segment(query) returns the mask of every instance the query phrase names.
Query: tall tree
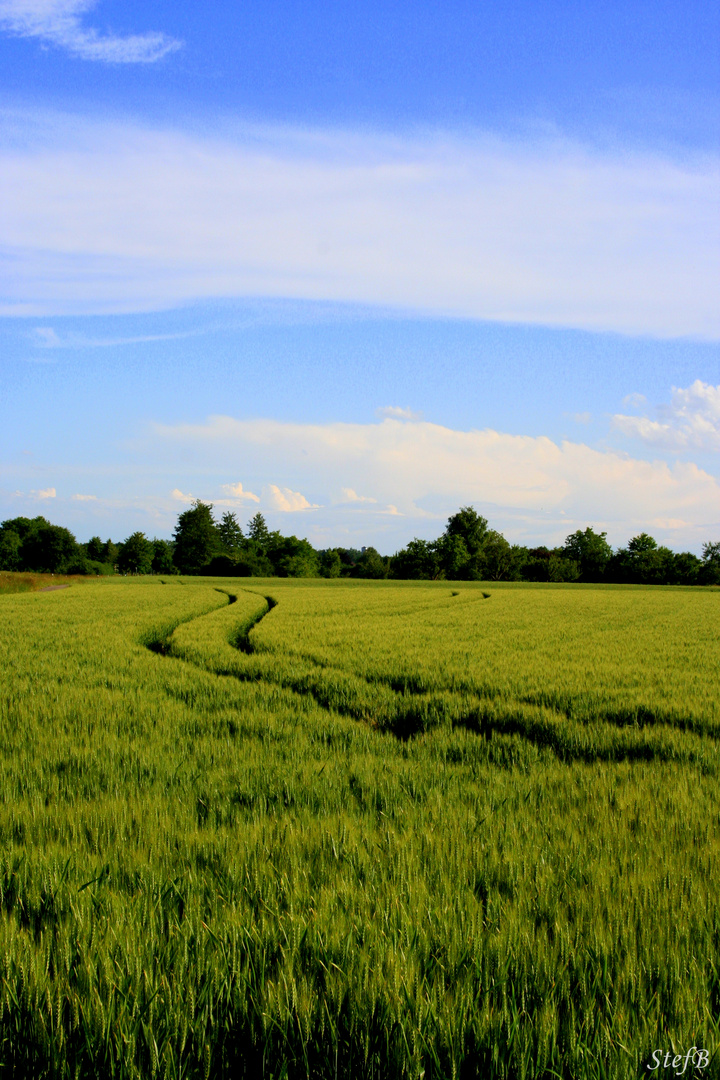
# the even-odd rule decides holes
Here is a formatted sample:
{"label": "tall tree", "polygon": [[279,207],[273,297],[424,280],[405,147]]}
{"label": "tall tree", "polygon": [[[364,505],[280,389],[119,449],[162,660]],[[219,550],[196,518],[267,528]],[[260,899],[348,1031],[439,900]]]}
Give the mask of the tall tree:
{"label": "tall tree", "polygon": [[698,584],[699,575],[703,565],[702,561],[698,557],[692,553],[686,552],[681,552],[673,555],[672,562],[672,582],[677,584],[690,585]]}
{"label": "tall tree", "polygon": [[596,582],[602,580],[606,568],[613,554],[611,546],[606,541],[606,532],[596,533],[590,526],[583,531],[579,530],[567,537],[565,542],[564,551],[567,557],[576,561],[579,565],[582,580],[588,582]]}
{"label": "tall tree", "polygon": [[364,547],[362,551],[361,555],[353,571],[353,576],[356,577],[374,579],[382,579],[388,576],[389,564],[390,560],[382,557],[374,547]]}
{"label": "tall tree", "polygon": [[85,550],[88,558],[94,561],[101,562],[103,561],[103,542],[99,536],[93,536],[85,545]]}
{"label": "tall tree", "polygon": [[328,578],[337,578],[341,576],[343,566],[339,551],[337,549],[332,548],[320,552],[319,571],[321,576]]}
{"label": "tall tree", "polygon": [[267,546],[270,538],[270,534],[265,520],[262,514],[258,511],[248,524],[248,537],[260,550],[264,550]]}
{"label": "tall tree", "polygon": [[467,579],[471,557],[465,540],[459,531],[455,532],[446,531],[443,535],[433,546],[438,559],[440,567],[445,578],[451,580]]}
{"label": "tall tree", "polygon": [[119,546],[110,539],[108,539],[103,546],[101,561],[110,565],[116,565],[119,554]]}
{"label": "tall tree", "polygon": [[53,573],[65,571],[71,568],[74,562],[82,562],[82,554],[73,534],[64,527],[52,525],[41,516],[31,521],[31,527],[23,539],[21,553],[21,569],[39,572],[48,572]]}
{"label": "tall tree", "polygon": [[[299,577],[314,577],[319,576],[320,570],[318,559],[318,554],[307,539],[299,539],[294,536],[282,538],[272,546],[269,555],[274,567],[275,573],[280,576]],[[276,534],[270,534],[272,540]]]}
{"label": "tall tree", "polygon": [[720,542],[708,542],[703,545],[702,566],[700,570],[699,579],[702,584],[720,584]]}
{"label": "tall tree", "polygon": [[652,536],[644,532],[630,539],[626,550],[619,550],[609,565],[608,573],[613,579],[641,584],[657,584],[670,583],[673,579],[673,553],[666,547],[660,547]]}
{"label": "tall tree", "polygon": [[16,571],[20,568],[21,562],[21,553],[22,541],[20,535],[11,527],[0,529],[0,570],[11,571]]}
{"label": "tall tree", "polygon": [[153,551],[151,568],[153,574],[177,574],[177,569],[174,564],[173,557],[173,546],[170,542],[160,539],[154,538],[152,542]]}
{"label": "tall tree", "polygon": [[430,542],[419,538],[415,538],[408,543],[407,547],[396,553],[391,560],[391,576],[397,579],[434,580],[439,576],[441,569],[436,542]]}
{"label": "tall tree", "polygon": [[196,572],[209,563],[215,555],[221,553],[221,542],[217,527],[212,515],[212,504],[207,504],[197,499],[189,509],[180,514],[174,533],[174,563],[184,573]]}
{"label": "tall tree", "polygon": [[488,530],[488,521],[476,512],[472,506],[465,506],[449,518],[445,533],[446,537],[458,537],[463,540],[469,556],[471,560],[479,551],[482,546]]}
{"label": "tall tree", "polygon": [[243,532],[235,513],[227,510],[223,515],[221,521],[217,527],[219,537],[225,552],[230,555],[235,555],[241,550],[244,538]]}
{"label": "tall tree", "polygon": [[143,532],[136,531],[127,538],[122,544],[118,558],[118,568],[123,573],[149,574],[151,570],[154,551],[153,543],[147,538]]}
{"label": "tall tree", "polygon": [[476,558],[480,579],[497,581],[511,580],[515,577],[516,561],[516,553],[504,536],[495,530],[488,530],[483,539],[483,544]]}

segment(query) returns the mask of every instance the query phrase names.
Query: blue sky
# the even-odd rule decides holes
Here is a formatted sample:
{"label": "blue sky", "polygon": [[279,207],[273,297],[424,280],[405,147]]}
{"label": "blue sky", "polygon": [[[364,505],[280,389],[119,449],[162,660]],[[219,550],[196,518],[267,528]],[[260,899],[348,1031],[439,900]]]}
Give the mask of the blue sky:
{"label": "blue sky", "polygon": [[246,519],[260,508],[273,526],[328,544],[370,544],[391,553],[414,535],[436,536],[457,506],[471,502],[513,541],[554,543],[590,523],[619,545],[644,529],[672,547],[696,549],[720,536],[720,187],[720,3],[296,3],[188,5],[81,0],[0,0],[0,517],[42,513],[80,536],[170,535],[178,513],[198,496]]}

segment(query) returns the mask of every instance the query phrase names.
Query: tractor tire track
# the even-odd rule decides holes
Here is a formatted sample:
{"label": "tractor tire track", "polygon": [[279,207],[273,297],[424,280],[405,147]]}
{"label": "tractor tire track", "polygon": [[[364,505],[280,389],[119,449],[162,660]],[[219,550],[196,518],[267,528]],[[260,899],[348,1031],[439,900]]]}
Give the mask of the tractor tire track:
{"label": "tractor tire track", "polygon": [[[232,665],[207,666],[193,657],[172,651],[172,636],[178,627],[216,613],[220,608],[179,622],[159,640],[144,642],[151,651],[178,659],[204,672],[285,689],[305,702],[310,697],[318,707],[331,714],[349,717],[405,741],[442,725],[466,729],[484,739],[518,736],[540,749],[548,750],[562,762],[681,760],[705,767],[704,739],[718,740],[720,732],[702,725],[692,717],[667,719],[643,707],[636,710],[612,710],[587,722],[575,720],[570,709],[559,708],[557,704],[519,697],[503,700],[501,693],[488,688],[489,693],[423,690],[415,679],[407,677],[366,676],[321,662],[305,654],[297,659],[307,668],[292,674],[277,668],[271,675],[260,667],[243,671]],[[277,599],[248,589],[240,590],[264,600],[266,607],[243,621],[226,640],[231,647],[248,657],[258,655],[250,636],[253,629],[277,606]],[[677,731],[685,735],[684,746],[661,736]],[[659,736],[649,740],[643,733],[648,728]],[[228,593],[229,605],[239,598]],[[376,697],[379,690],[389,696]]]}

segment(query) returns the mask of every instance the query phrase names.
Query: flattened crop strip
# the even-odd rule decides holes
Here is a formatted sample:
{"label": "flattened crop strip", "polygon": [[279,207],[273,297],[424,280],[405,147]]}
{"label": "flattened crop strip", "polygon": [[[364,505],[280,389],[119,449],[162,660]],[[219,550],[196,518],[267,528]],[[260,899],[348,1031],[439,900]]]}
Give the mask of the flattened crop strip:
{"label": "flattened crop strip", "polygon": [[[703,770],[707,764],[706,739],[718,740],[720,727],[680,713],[644,706],[602,709],[588,714],[587,705],[570,695],[547,691],[511,695],[489,687],[429,688],[422,674],[392,675],[371,670],[355,671],[315,657],[305,648],[301,653],[259,647],[250,634],[279,602],[273,596],[262,596],[253,590],[241,590],[241,611],[222,609],[182,622],[163,642],[163,651],[216,675],[279,686],[311,701],[329,713],[350,717],[405,740],[439,726],[462,727],[487,739],[495,735],[516,735],[565,762],[665,760],[696,763]],[[488,599],[490,594],[481,592],[474,599]]]}
{"label": "flattened crop strip", "polygon": [[[407,585],[287,581],[257,588],[281,601],[269,618],[267,598],[230,581],[154,584],[120,579],[80,590],[2,598],[0,653],[0,1072],[19,1077],[218,1080],[426,1079],[629,1080],[646,1073],[656,1047],[718,1047],[720,917],[716,894],[720,846],[716,597],[679,591],[492,588],[492,604],[469,584]],[[400,721],[415,730],[426,721],[423,738],[398,739]],[[163,643],[167,657],[148,651],[142,641]]]}

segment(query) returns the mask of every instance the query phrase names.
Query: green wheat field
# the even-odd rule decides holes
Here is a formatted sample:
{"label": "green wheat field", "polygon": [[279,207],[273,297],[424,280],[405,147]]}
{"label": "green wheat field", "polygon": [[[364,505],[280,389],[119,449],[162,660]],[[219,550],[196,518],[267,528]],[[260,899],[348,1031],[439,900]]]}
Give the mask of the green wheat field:
{"label": "green wheat field", "polygon": [[104,580],[61,590],[0,595],[0,1077],[115,1078],[410,1078],[628,1078],[675,1075],[671,1068],[648,1071],[653,1052],[707,1048],[711,1063],[697,1075],[717,1077],[720,1040],[720,679],[720,590],[639,587],[150,578]]}

